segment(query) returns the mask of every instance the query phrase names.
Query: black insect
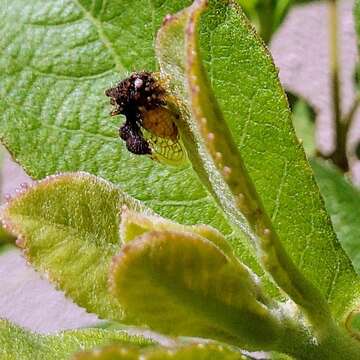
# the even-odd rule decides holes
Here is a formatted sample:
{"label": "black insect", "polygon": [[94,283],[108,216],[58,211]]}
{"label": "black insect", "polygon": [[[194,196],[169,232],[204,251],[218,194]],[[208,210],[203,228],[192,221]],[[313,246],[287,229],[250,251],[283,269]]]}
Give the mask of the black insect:
{"label": "black insect", "polygon": [[167,106],[165,91],[153,74],[148,72],[133,73],[129,78],[123,80],[116,86],[105,91],[106,96],[110,97],[110,103],[115,107],[111,113],[112,116],[121,114],[125,116],[126,120],[119,130],[119,135],[126,143],[127,149],[134,154],[143,155],[148,155],[157,160],[172,164],[177,164],[183,161],[186,157],[175,121],[179,118],[179,114],[176,113]]}
{"label": "black insect", "polygon": [[123,80],[116,86],[105,91],[106,96],[110,97],[110,103],[116,107],[111,113],[112,116],[121,114],[125,115],[126,119],[125,123],[120,127],[119,132],[120,137],[126,142],[127,149],[131,152],[137,154],[151,154],[150,146],[143,136],[140,128],[142,120],[141,109],[150,110],[163,105],[162,99],[164,92],[149,72],[133,73],[129,78]]}
{"label": "black insect", "polygon": [[126,142],[127,149],[131,152],[135,154],[143,155],[147,154],[151,154],[151,150],[147,141],[143,137],[139,128],[135,121],[134,122],[127,120],[121,127],[119,130],[119,134],[121,138]]}

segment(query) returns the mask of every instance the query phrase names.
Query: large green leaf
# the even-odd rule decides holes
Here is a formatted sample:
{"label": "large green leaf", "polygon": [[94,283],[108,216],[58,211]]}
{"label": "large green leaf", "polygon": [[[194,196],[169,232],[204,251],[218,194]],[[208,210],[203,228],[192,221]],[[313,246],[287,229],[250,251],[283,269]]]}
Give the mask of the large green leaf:
{"label": "large green leaf", "polygon": [[342,245],[348,255],[352,261],[356,270],[360,275],[360,191],[356,188],[351,183],[340,171],[330,164],[319,160],[314,160],[312,163],[318,185],[324,198],[326,207],[331,217],[335,230]]}
{"label": "large green leaf", "polygon": [[122,311],[115,299],[109,295],[107,281],[111,259],[119,250],[121,243],[119,233],[120,213],[122,206],[135,210],[144,209],[135,201],[121,192],[118,188],[107,182],[93,176],[82,173],[76,173],[49,177],[30,188],[11,200],[3,209],[1,215],[3,223],[18,236],[17,244],[23,248],[28,259],[36,269],[48,275],[51,280],[76,302],[91,312],[95,312],[104,318],[119,320],[122,318]]}
{"label": "large green leaf", "polygon": [[[293,260],[303,272],[321,291],[330,305],[335,316],[340,319],[359,301],[360,281],[336,238],[303,150],[296,137],[291,122],[291,116],[284,93],[277,78],[277,71],[261,41],[251,32],[238,6],[232,2],[210,1],[210,11],[203,16],[199,39],[200,47],[209,78],[218,102],[252,179],[275,229]],[[246,176],[241,177],[241,161],[231,140],[224,138],[224,133],[229,138],[228,131],[221,121],[222,117],[212,94],[204,90],[209,88],[202,75],[192,70],[198,60],[190,35],[195,24],[184,25],[180,19],[182,13],[165,24],[158,38],[158,54],[163,75],[173,79],[172,92],[181,99],[188,108],[184,116],[185,122],[187,111],[194,117],[188,126],[179,122],[186,143],[187,132],[193,133],[187,145],[191,161],[200,175],[210,187],[229,216],[241,226],[240,215],[236,210],[250,211],[250,215],[245,215],[250,222],[257,222],[263,211],[261,206],[241,210],[243,196],[255,191],[246,185]],[[197,146],[191,144],[191,139],[199,137],[200,159],[192,155]],[[196,127],[209,128],[208,134],[197,135]],[[207,159],[202,147],[213,150],[212,160]],[[235,196],[228,196],[226,184]],[[209,34],[205,31],[212,26],[213,31]],[[217,127],[213,116],[218,118]],[[261,224],[254,226],[261,230]]]}
{"label": "large green leaf", "polygon": [[0,25],[2,36],[0,40],[0,81],[2,85],[0,91],[0,137],[13,155],[31,176],[39,178],[58,172],[83,170],[98,175],[122,186],[126,192],[142,200],[162,214],[183,223],[211,223],[227,233],[231,231],[214,203],[197,179],[189,164],[179,168],[172,168],[156,163],[149,159],[129,154],[118,135],[118,129],[123,118],[109,118],[110,105],[103,92],[108,88],[134,70],[156,70],[153,44],[156,32],[166,14],[175,12],[189,4],[190,0],[163,1],[147,0],[93,0],[55,0],[50,3],[45,0],[21,0],[7,1],[0,3]]}
{"label": "large green leaf", "polygon": [[5,320],[0,320],[0,358],[4,360],[36,360],[40,359],[47,360],[57,360],[68,359],[75,352],[83,350],[89,350],[96,346],[103,346],[115,343],[126,345],[132,345],[140,347],[152,344],[151,342],[138,336],[130,336],[123,331],[98,329],[93,329],[75,330],[62,332],[56,335],[39,335],[25,330],[12,324]]}

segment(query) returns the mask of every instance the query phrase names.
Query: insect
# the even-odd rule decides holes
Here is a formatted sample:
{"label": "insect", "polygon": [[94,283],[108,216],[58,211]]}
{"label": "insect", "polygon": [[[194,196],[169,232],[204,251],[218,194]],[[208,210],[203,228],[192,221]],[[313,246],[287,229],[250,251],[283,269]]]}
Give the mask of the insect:
{"label": "insect", "polygon": [[130,77],[123,80],[114,87],[106,90],[105,95],[110,97],[110,102],[114,107],[110,115],[115,116],[121,114],[125,116],[125,123],[120,127],[119,132],[120,138],[125,141],[127,149],[131,152],[138,155],[148,155],[157,161],[173,165],[177,165],[183,163],[186,159],[186,152],[181,141],[179,132],[175,122],[180,119],[180,115],[168,103],[167,97],[164,89],[156,78],[155,74],[148,72],[133,73]]}

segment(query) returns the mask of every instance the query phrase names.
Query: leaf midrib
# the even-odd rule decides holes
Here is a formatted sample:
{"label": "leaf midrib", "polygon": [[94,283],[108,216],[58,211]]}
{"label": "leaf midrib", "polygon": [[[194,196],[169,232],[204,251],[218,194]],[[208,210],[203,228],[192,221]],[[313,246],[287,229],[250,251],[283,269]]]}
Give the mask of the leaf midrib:
{"label": "leaf midrib", "polygon": [[[64,231],[70,235],[74,235],[73,234],[81,239],[85,239],[93,245],[97,245],[98,241],[97,240],[101,240],[101,247],[105,246],[109,248],[113,248],[115,244],[115,246],[120,246],[121,242],[121,238],[117,238],[118,242],[117,244],[112,242],[106,241],[102,241],[108,239],[102,237],[96,236],[93,232],[85,231],[67,224],[54,222],[47,220],[40,216],[29,215],[23,214],[15,214],[16,218],[21,219],[15,222],[18,223],[23,223],[27,222],[32,223],[38,223],[42,224],[42,227],[47,227],[51,228],[51,227],[60,229]],[[93,238],[95,241],[88,241]],[[15,218],[13,215],[12,217],[14,220]]]}

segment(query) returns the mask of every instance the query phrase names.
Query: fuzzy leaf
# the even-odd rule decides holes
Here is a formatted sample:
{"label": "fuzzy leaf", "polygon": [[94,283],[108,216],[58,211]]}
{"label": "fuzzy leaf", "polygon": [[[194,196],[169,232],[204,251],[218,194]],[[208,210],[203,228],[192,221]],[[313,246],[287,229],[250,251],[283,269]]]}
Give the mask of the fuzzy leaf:
{"label": "fuzzy leaf", "polygon": [[335,230],[344,249],[352,261],[356,270],[360,275],[360,191],[351,184],[351,183],[343,174],[330,164],[319,160],[313,160],[312,165],[318,185],[324,198],[327,209],[331,217]]}
{"label": "fuzzy leaf", "polygon": [[91,329],[75,330],[62,332],[57,335],[39,335],[25,330],[12,324],[5,320],[0,320],[0,358],[5,360],[32,360],[36,359],[51,360],[67,360],[71,354],[78,351],[90,349],[96,346],[105,346],[113,343],[117,343],[125,346],[132,343],[134,346],[143,347],[151,344],[151,342],[138,336],[130,336],[123,331],[96,329]]}
{"label": "fuzzy leaf", "polygon": [[120,229],[120,235],[122,242],[126,243],[147,232],[154,231],[168,231],[187,232],[197,234],[212,242],[217,246],[228,256],[232,258],[234,257],[233,251],[230,245],[219,231],[207,225],[194,225],[188,226],[179,224],[157,216],[136,212],[127,209],[122,211]]}
{"label": "fuzzy leaf", "polygon": [[50,279],[77,303],[89,311],[94,312],[104,318],[119,320],[122,318],[122,312],[117,302],[109,295],[107,283],[109,267],[112,257],[117,253],[120,246],[119,225],[121,207],[125,205],[131,209],[140,210],[141,206],[110,183],[85,173],[74,173],[50,177],[38,183],[13,199],[3,208],[1,216],[7,228],[13,231],[19,238],[17,244],[23,248],[27,258],[37,270],[47,274]]}
{"label": "fuzzy leaf", "polygon": [[224,360],[242,360],[251,359],[236,351],[220,345],[206,344],[193,344],[177,348],[163,348],[161,347],[142,350],[134,347],[116,346],[109,347],[92,352],[86,352],[78,354],[73,360],[136,360],[140,359],[145,360],[165,360],[169,359],[176,360],[211,360],[215,359]]}
{"label": "fuzzy leaf", "polygon": [[215,245],[201,236],[185,232],[167,231],[153,231],[145,234],[125,245],[119,255],[114,259],[110,280],[112,291],[126,312],[127,320],[140,324],[144,323],[154,329],[166,334],[208,337],[250,348],[265,348],[277,341],[280,332],[279,319],[264,305],[267,303],[253,277],[243,265],[230,259]]}
{"label": "fuzzy leaf", "polygon": [[[158,36],[157,51],[162,73],[171,78],[172,91],[190,110],[192,101],[202,105],[198,112],[208,114],[212,111],[217,115],[222,113],[238,148],[230,148],[233,142],[224,140],[229,136],[220,120],[219,127],[212,118],[212,136],[197,143],[201,147],[201,143],[208,145],[214,139],[220,138],[222,142],[220,153],[227,147],[227,153],[217,160],[223,167],[224,171],[220,175],[201,150],[198,156],[205,156],[201,161],[188,144],[190,158],[199,175],[211,189],[233,222],[242,227],[241,215],[233,211],[242,200],[228,195],[225,179],[233,169],[227,167],[228,163],[236,163],[236,153],[239,149],[247,170],[263,203],[266,213],[270,216],[275,230],[293,261],[324,295],[335,317],[340,320],[359,303],[360,281],[337,240],[305,155],[294,133],[286,98],[277,76],[277,71],[264,45],[251,30],[237,5],[233,2],[210,1],[209,11],[203,15],[199,28],[199,46],[210,83],[205,87],[195,77],[191,65],[198,60],[197,55],[186,40],[195,25],[179,19],[184,13],[178,15],[164,25]],[[179,123],[185,138],[189,129],[194,132],[196,114],[192,113],[193,118],[187,126]],[[205,32],[210,23],[213,30],[210,35]],[[215,97],[218,101],[220,109],[216,107]],[[230,174],[231,181],[238,181]],[[214,96],[211,92],[210,84],[214,90]],[[201,73],[198,78],[207,77]],[[209,93],[211,100],[206,99]]]}

